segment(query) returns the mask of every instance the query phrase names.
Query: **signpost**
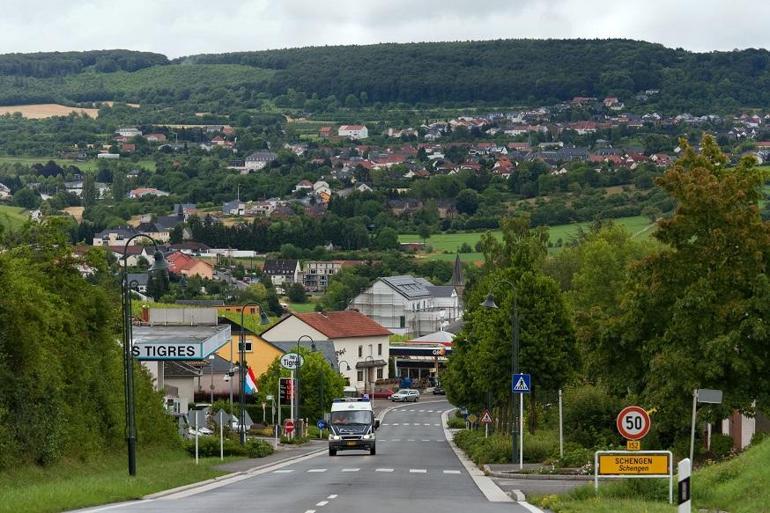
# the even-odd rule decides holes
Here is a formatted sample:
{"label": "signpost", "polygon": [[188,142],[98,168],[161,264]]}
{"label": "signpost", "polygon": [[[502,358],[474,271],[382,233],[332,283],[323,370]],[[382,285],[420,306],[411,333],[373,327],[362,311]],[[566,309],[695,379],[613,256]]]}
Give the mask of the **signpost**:
{"label": "signpost", "polygon": [[696,389],[693,393],[693,399],[692,422],[691,428],[690,455],[689,459],[691,463],[694,461],[694,447],[696,423],[697,411],[697,403],[716,404],[721,404],[723,394],[721,390],[703,389]]}
{"label": "signpost", "polygon": [[617,417],[616,422],[617,429],[622,436],[628,440],[637,441],[645,437],[649,431],[651,424],[649,416],[645,410],[638,406],[630,406],[623,409]]}
{"label": "signpost", "polygon": [[641,443],[640,441],[636,441],[628,440],[626,449],[629,451],[637,451],[641,450]]}
{"label": "signpost", "polygon": [[480,422],[484,424],[485,426],[485,438],[488,438],[489,425],[493,422],[492,418],[488,410],[486,409],[485,409],[480,420]]}
{"label": "signpost", "polygon": [[291,419],[287,419],[284,424],[284,431],[289,435],[293,433],[295,425],[294,426],[294,421]]}
{"label": "signpost", "polygon": [[519,401],[519,426],[514,428],[514,430],[518,429],[519,449],[519,469],[523,468],[523,441],[524,403],[522,394],[526,394],[530,393],[532,389],[531,382],[531,375],[529,374],[519,373],[512,376],[512,390],[514,394],[520,394]]}
{"label": "signpost", "polygon": [[598,493],[599,478],[669,478],[669,502],[673,504],[673,454],[669,451],[596,451],[595,456],[595,488]]}
{"label": "signpost", "polygon": [[304,365],[304,358],[300,355],[296,353],[287,353],[281,357],[280,362],[281,366],[289,370],[296,370]]}
{"label": "signpost", "polygon": [[512,385],[512,389],[514,393],[524,394],[525,393],[530,393],[531,389],[531,374],[513,374]]}

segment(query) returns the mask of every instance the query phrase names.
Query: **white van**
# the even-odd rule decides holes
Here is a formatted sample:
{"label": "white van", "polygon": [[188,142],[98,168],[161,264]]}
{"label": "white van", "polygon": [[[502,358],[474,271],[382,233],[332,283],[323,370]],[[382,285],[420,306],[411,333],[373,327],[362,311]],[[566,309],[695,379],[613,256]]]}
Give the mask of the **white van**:
{"label": "white van", "polygon": [[368,450],[372,456],[376,454],[376,445],[375,431],[379,426],[379,422],[375,418],[370,400],[347,398],[335,399],[332,404],[328,427],[330,431],[329,439],[329,456],[335,456],[339,450]]}

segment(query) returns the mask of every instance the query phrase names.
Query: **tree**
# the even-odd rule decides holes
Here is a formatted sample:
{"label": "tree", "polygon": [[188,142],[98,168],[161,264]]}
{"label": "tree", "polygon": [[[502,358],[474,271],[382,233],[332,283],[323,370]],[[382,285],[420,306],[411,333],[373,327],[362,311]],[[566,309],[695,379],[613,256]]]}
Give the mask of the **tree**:
{"label": "tree", "polygon": [[456,196],[456,205],[457,211],[464,214],[473,215],[477,210],[479,205],[478,194],[474,189],[464,189]]}
{"label": "tree", "polygon": [[[485,254],[484,273],[466,294],[465,328],[458,337],[444,380],[450,400],[459,404],[481,406],[486,400],[487,391],[493,405],[501,410],[501,417],[511,421],[510,384],[512,349],[512,314],[516,303],[520,329],[520,370],[533,375],[533,400],[557,390],[573,377],[579,365],[572,325],[559,288],[555,281],[543,273],[542,266],[547,249],[546,241],[541,232],[529,230],[528,219],[504,220],[502,225],[503,241],[499,241],[489,234],[484,236]],[[479,306],[491,290],[499,309],[489,310]],[[513,289],[504,280],[513,283]],[[533,415],[531,427],[535,423]]]}
{"label": "tree", "polygon": [[608,324],[592,348],[599,362],[606,370],[604,378],[616,393],[630,391],[644,406],[656,408],[656,425],[664,444],[688,436],[689,417],[681,413],[687,410],[694,388],[716,388],[724,391],[724,404],[720,411],[711,410],[712,418],[723,418],[732,408],[751,413],[759,408],[767,412],[770,395],[770,359],[766,354],[770,341],[770,278],[767,271],[770,258],[770,226],[760,218],[758,204],[763,196],[764,175],[751,158],[743,158],[734,169],[726,168],[727,160],[712,137],[705,136],[698,154],[682,139],[682,157],[658,180],[658,184],[673,197],[678,206],[673,216],[660,222],[655,236],[664,246],[634,266],[632,279],[628,279],[619,315]]}
{"label": "tree", "polygon": [[[334,370],[321,352],[312,352],[304,347],[300,347],[299,352],[304,359],[304,363],[300,370],[300,413],[303,418],[309,418],[313,423],[317,419],[323,418],[323,413],[330,410],[333,398],[342,397],[345,380],[338,372]],[[258,377],[259,396],[257,400],[266,402],[266,395],[275,395],[278,388],[278,378],[283,377],[291,377],[291,371],[282,368],[279,358],[276,358],[265,372]],[[320,395],[323,388],[323,403]]]}
{"label": "tree", "polygon": [[395,249],[399,248],[398,232],[394,229],[389,227],[384,227],[377,235],[375,241],[375,247],[380,250]]}
{"label": "tree", "polygon": [[179,222],[172,230],[170,236],[170,243],[174,244],[178,244],[183,242],[184,236],[184,224]]}
{"label": "tree", "polygon": [[95,205],[97,197],[97,192],[95,180],[95,177],[93,173],[85,173],[83,179],[83,183],[82,198],[83,206],[87,207],[91,207]]}
{"label": "tree", "polygon": [[33,210],[39,207],[41,200],[39,196],[34,192],[28,188],[25,187],[18,190],[13,196],[14,205],[15,204],[28,210]]}
{"label": "tree", "polygon": [[287,287],[287,296],[289,300],[293,303],[306,303],[308,299],[307,294],[304,287],[301,283],[293,283]]}
{"label": "tree", "polygon": [[431,227],[427,224],[422,224],[418,226],[418,234],[423,241],[424,243],[431,235],[431,231],[432,233]]}
{"label": "tree", "polygon": [[112,190],[111,191],[114,201],[121,201],[126,198],[127,190],[126,178],[124,173],[119,170],[115,170],[113,174]]}

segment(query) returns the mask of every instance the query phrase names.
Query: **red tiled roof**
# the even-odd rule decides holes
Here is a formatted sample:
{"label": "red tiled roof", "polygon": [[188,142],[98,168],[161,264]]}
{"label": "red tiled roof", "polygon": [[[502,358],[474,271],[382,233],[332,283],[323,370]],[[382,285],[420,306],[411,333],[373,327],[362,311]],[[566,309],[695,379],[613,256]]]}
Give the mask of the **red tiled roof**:
{"label": "red tiled roof", "polygon": [[344,338],[374,336],[386,336],[391,335],[391,332],[376,322],[357,311],[322,312],[300,313],[294,314],[297,318],[323,334],[330,338]]}

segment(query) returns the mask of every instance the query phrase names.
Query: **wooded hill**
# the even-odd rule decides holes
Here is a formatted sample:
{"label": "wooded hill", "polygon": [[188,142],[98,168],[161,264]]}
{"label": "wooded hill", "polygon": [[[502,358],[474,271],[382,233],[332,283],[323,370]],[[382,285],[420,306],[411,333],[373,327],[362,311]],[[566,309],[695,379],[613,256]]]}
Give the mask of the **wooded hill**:
{"label": "wooded hill", "polygon": [[[577,96],[618,96],[632,108],[649,111],[704,113],[770,106],[770,51],[753,49],[725,52],[695,53],[640,41],[614,39],[610,40],[514,40],[315,47],[235,53],[196,55],[168,61],[163,55],[122,50],[106,51],[0,55],[0,104],[49,101],[72,102],[110,99],[158,105],[203,104],[216,110],[253,107],[263,99],[285,95],[289,89],[304,93],[292,106],[302,108],[302,102],[315,96],[323,100],[333,95],[340,105],[352,107],[381,103],[465,105],[480,102],[496,105],[534,106],[554,103]],[[640,93],[652,89],[661,91],[643,102],[634,98]]]}

